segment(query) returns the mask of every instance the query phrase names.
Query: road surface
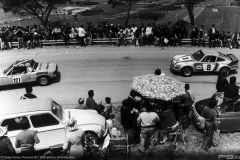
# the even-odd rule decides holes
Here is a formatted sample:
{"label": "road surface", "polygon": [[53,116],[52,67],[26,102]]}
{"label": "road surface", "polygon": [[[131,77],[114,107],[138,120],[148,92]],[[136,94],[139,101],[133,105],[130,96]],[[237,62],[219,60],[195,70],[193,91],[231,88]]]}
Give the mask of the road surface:
{"label": "road surface", "polygon": [[[63,46],[57,47],[46,47],[42,49],[33,49],[29,50],[25,49],[6,51],[0,51],[0,68],[6,68],[17,59],[33,59],[38,62],[53,62],[58,64],[60,73],[59,77],[50,85],[42,87],[37,85],[33,87],[33,93],[39,97],[51,97],[60,104],[67,106],[77,104],[77,102],[80,97],[87,98],[87,94],[88,90],[94,90],[95,94],[94,98],[96,102],[104,101],[105,97],[111,97],[113,102],[120,102],[128,96],[133,77],[150,73],[154,73],[155,69],[159,68],[167,75],[186,83],[190,83],[190,88],[194,91],[196,100],[199,100],[210,97],[216,90],[215,85],[217,78],[217,74],[202,74],[194,75],[191,77],[183,77],[180,75],[174,75],[170,72],[169,67],[170,61],[173,56],[179,54],[185,54],[192,53],[201,48],[189,47],[183,47],[169,48],[169,50],[162,50],[161,48],[152,46],[140,47],[129,46],[125,47],[107,46],[89,46],[85,48],[70,46],[67,48]],[[0,105],[4,105],[4,102],[19,99],[25,92],[24,86],[19,86],[17,87],[8,87],[0,92]],[[234,53],[240,60],[239,50],[217,49],[223,53]],[[238,83],[240,79],[239,74],[235,73]]]}

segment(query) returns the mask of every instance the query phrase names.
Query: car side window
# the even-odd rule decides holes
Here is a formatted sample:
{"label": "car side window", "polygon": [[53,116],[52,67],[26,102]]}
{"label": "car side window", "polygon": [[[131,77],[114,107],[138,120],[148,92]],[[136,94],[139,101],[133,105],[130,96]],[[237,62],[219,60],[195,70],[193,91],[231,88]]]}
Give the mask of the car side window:
{"label": "car side window", "polygon": [[24,120],[25,123],[28,123],[29,127],[30,126],[29,122],[27,118],[28,117],[16,117],[18,118],[13,118],[4,120],[1,125],[2,126],[8,126],[8,131],[22,130],[21,129],[21,122],[19,122]]}
{"label": "car side window", "polygon": [[206,56],[206,58],[204,62],[215,62],[216,60],[216,56]]}
{"label": "car side window", "polygon": [[234,112],[240,112],[240,103],[236,103],[235,107],[234,108]]}
{"label": "car side window", "polygon": [[217,60],[217,62],[221,62],[226,60],[220,57],[218,57]]}
{"label": "car side window", "polygon": [[25,73],[26,71],[26,67],[24,66],[20,66],[22,67],[14,67],[12,73],[12,75],[16,75]]}
{"label": "car side window", "polygon": [[35,128],[37,128],[49,126],[58,125],[59,123],[59,121],[54,118],[51,114],[43,114],[39,115],[35,115],[30,117],[32,123]]}
{"label": "car side window", "polygon": [[228,104],[227,110],[226,108],[225,112],[233,112],[234,104],[233,103],[229,105]]}

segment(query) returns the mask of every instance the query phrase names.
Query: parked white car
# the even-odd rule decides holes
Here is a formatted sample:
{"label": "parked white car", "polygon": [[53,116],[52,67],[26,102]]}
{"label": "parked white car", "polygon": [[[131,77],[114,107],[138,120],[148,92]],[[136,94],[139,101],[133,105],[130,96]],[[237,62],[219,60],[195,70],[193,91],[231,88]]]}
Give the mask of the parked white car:
{"label": "parked white car", "polygon": [[[95,110],[91,110],[65,109],[58,104],[50,98],[37,98],[33,99],[19,100],[0,105],[0,126],[8,126],[8,131],[7,135],[10,139],[14,147],[15,145],[16,135],[21,132],[21,126],[18,122],[18,118],[26,118],[28,121],[31,130],[36,130],[40,141],[40,143],[34,146],[37,151],[48,149],[52,146],[57,146],[63,144],[65,139],[65,135],[68,133],[68,129],[66,129],[65,122],[71,117],[77,120],[78,126],[82,128],[86,136],[92,136],[94,143],[98,143],[98,140],[104,136],[105,132],[106,121],[104,117],[98,114]],[[15,148],[16,152],[19,153],[21,152],[19,148]]]}

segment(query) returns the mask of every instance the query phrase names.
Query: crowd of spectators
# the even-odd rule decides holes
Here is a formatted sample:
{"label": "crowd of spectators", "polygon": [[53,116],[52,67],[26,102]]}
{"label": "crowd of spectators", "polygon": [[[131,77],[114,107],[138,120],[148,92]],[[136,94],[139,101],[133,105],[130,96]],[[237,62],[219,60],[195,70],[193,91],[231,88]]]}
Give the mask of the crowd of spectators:
{"label": "crowd of spectators", "polygon": [[64,40],[66,47],[69,41],[76,39],[81,46],[85,46],[91,43],[92,39],[98,39],[105,38],[109,39],[109,42],[112,42],[112,38],[118,38],[118,46],[131,44],[140,46],[145,45],[151,45],[160,46],[165,49],[169,46],[181,46],[181,39],[187,38],[191,38],[191,46],[201,46],[205,47],[206,41],[210,40],[209,41],[209,47],[216,47],[221,48],[223,47],[231,49],[234,48],[239,48],[240,44],[240,38],[239,33],[233,33],[222,31],[221,32],[216,29],[214,23],[209,30],[205,30],[204,25],[199,26],[201,27],[195,26],[189,27],[188,23],[180,23],[172,24],[170,21],[166,24],[161,24],[150,23],[146,24],[142,23],[138,26],[134,24],[125,26],[120,24],[114,25],[115,24],[110,24],[106,21],[107,22],[100,22],[96,25],[91,23],[81,24],[82,25],[75,24],[71,25],[68,23],[65,25],[61,25],[57,22],[55,25],[51,25],[44,27],[37,25],[23,27],[17,26],[10,27],[10,26],[0,28],[0,36],[1,50],[6,49],[12,49],[12,41],[18,42],[18,48],[29,48],[42,47],[42,40],[48,41],[51,40]]}

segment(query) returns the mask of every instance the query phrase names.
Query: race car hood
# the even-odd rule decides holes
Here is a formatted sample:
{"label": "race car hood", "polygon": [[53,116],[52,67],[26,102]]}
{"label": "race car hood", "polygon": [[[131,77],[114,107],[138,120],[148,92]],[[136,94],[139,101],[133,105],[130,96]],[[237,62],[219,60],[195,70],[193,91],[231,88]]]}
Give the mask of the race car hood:
{"label": "race car hood", "polygon": [[58,66],[54,63],[39,63],[38,67],[35,69],[38,71],[55,71],[56,70],[56,66]]}
{"label": "race car hood", "polygon": [[178,62],[183,62],[190,61],[194,61],[194,60],[191,55],[177,55],[172,58],[174,59]]}
{"label": "race car hood", "polygon": [[105,118],[99,114],[98,114],[96,110],[84,109],[86,110],[70,109],[65,109],[64,113],[65,115],[64,114],[65,119],[69,119],[69,116],[75,118],[73,119],[77,120],[78,125],[84,125],[97,124],[103,126],[101,127],[105,127]]}

